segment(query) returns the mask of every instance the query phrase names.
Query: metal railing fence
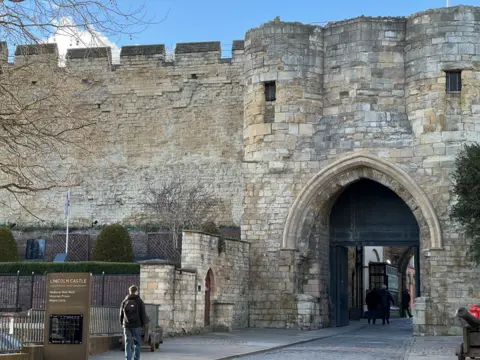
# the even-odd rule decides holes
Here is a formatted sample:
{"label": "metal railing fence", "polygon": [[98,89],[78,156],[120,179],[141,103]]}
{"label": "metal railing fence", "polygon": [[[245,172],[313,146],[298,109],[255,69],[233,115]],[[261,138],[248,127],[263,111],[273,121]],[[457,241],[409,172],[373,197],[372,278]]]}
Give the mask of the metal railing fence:
{"label": "metal railing fence", "polygon": [[[25,311],[29,309],[44,309],[45,303],[46,275],[41,274],[22,275],[18,274],[10,274],[0,275],[0,287],[2,290],[0,293],[0,312],[11,311]],[[97,306],[118,306],[128,293],[128,288],[134,284],[139,284],[141,277],[137,274],[127,275],[116,275],[103,274],[99,275],[94,275],[92,281],[92,305]]]}
{"label": "metal railing fence", "polygon": [[[12,353],[21,351],[23,345],[30,344],[42,344],[44,340],[44,331],[45,311],[41,309],[32,309],[25,313],[4,313],[0,315],[0,354],[5,353]],[[123,330],[119,320],[119,306],[92,306],[91,309],[89,329],[89,335],[101,336],[121,335]],[[150,304],[146,304],[146,312],[150,320],[152,327],[158,326],[158,305]]]}

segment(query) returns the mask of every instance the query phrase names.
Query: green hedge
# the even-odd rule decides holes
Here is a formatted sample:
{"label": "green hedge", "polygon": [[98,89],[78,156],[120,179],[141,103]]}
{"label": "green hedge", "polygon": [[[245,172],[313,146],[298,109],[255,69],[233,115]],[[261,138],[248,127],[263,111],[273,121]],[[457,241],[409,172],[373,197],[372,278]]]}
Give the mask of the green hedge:
{"label": "green hedge", "polygon": [[46,272],[89,272],[95,274],[102,274],[103,271],[106,274],[140,274],[140,265],[136,263],[125,263],[103,262],[67,262],[63,263],[43,262],[0,262],[0,274],[16,274],[18,270],[23,275],[29,275],[33,272],[37,274],[42,274]]}

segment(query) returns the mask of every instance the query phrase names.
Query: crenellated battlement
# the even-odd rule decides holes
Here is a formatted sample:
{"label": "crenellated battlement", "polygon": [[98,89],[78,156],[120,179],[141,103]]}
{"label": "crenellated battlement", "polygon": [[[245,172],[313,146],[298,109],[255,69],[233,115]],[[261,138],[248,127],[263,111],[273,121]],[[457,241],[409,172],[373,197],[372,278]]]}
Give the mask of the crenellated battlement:
{"label": "crenellated battlement", "polygon": [[[174,53],[169,58],[164,44],[124,46],[120,49],[120,63],[112,68],[112,48],[108,47],[82,48],[72,48],[67,50],[65,66],[75,70],[99,70],[108,71],[125,66],[129,68],[140,67],[187,66],[219,64],[237,64],[243,60],[244,40],[234,40],[231,47],[232,58],[222,58],[222,47],[220,41],[206,42],[177,43]],[[58,58],[59,54],[57,44],[50,43],[46,44],[20,45],[16,47],[13,64],[23,63],[27,59],[35,59],[39,56],[53,56]],[[9,54],[7,44],[3,41],[0,45],[0,60],[7,61]]]}

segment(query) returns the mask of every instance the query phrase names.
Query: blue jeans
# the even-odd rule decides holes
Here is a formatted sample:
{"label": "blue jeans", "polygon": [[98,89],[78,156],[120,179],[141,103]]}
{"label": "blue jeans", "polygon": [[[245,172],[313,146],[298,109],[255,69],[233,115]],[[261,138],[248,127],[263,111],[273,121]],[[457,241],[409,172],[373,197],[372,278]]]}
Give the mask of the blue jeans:
{"label": "blue jeans", "polygon": [[141,337],[141,332],[142,328],[133,328],[129,329],[124,327],[125,350],[125,356],[126,360],[132,360],[132,350],[134,347],[134,356],[133,360],[140,360]]}

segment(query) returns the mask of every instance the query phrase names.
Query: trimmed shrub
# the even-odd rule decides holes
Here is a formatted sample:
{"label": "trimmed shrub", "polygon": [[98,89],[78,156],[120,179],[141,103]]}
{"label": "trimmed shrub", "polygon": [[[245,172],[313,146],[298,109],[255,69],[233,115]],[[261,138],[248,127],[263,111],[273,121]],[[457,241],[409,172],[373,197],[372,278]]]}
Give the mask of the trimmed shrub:
{"label": "trimmed shrub", "polygon": [[17,249],[16,242],[10,229],[10,228],[1,225],[0,230],[0,262],[15,262],[19,261],[18,251]]}
{"label": "trimmed shrub", "polygon": [[131,239],[127,230],[122,226],[118,224],[105,226],[96,239],[92,252],[92,261],[113,262],[132,262],[133,258],[133,252]]}
{"label": "trimmed shrub", "polygon": [[136,263],[95,262],[67,262],[63,263],[43,262],[0,262],[0,274],[16,274],[19,270],[21,275],[31,275],[33,271],[36,274],[43,274],[47,272],[88,272],[94,274],[101,274],[105,271],[105,274],[130,275],[135,275],[140,273],[140,265]]}

